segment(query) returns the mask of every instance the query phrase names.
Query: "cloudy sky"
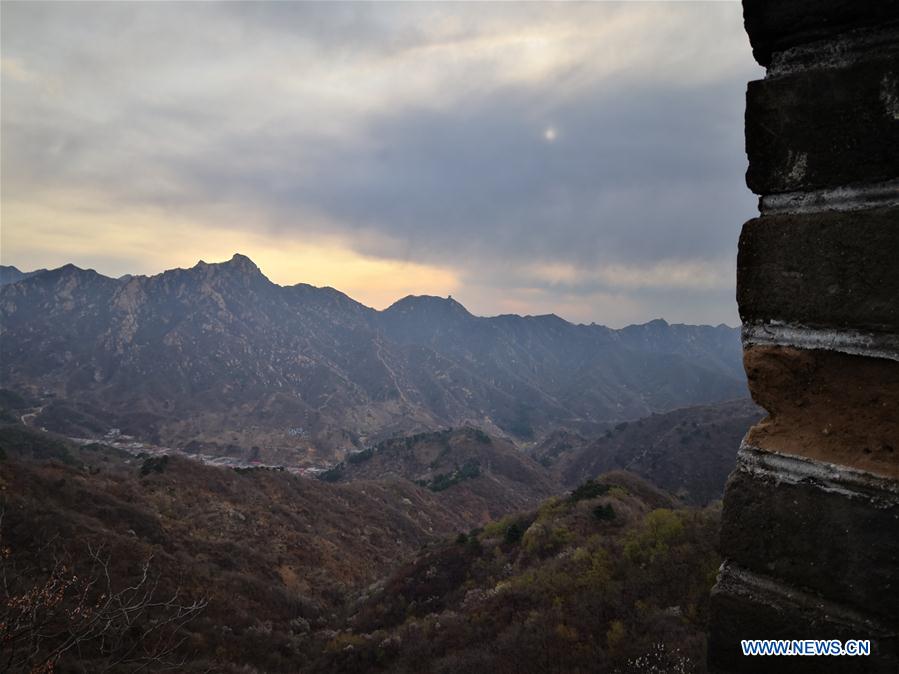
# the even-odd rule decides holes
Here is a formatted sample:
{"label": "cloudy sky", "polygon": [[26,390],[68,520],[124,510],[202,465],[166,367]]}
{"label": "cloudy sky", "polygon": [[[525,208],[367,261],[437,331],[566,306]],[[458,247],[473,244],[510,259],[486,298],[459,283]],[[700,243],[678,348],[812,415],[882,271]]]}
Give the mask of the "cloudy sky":
{"label": "cloudy sky", "polygon": [[621,325],[663,317],[670,321],[736,324],[734,262],[739,225],[754,214],[756,199],[744,186],[742,123],[745,83],[763,74],[752,60],[738,2],[643,2],[572,4],[3,3],[2,18],[2,263],[29,269],[73,263],[111,275],[144,273],[226,259],[238,251],[251,257],[274,282],[331,285],[379,309],[407,294],[451,294],[475,313],[554,313],[573,321]]}

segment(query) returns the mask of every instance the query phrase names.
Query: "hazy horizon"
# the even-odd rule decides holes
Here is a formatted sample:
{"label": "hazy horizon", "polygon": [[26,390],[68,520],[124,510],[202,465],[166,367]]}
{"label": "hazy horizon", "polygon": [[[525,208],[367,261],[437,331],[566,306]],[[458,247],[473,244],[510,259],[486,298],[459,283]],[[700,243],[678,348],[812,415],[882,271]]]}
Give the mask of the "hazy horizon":
{"label": "hazy horizon", "polygon": [[740,3],[479,4],[35,4],[3,3],[2,42],[2,262],[26,270],[72,263],[108,275],[149,274],[243,252],[278,284],[331,285],[370,307],[381,308],[406,295],[452,295],[476,315],[553,313],[573,322],[621,326],[661,317],[670,322],[739,325],[734,297],[735,244],[741,223],[755,214],[755,197],[744,187],[743,112],[745,81],[760,76],[743,29]]}

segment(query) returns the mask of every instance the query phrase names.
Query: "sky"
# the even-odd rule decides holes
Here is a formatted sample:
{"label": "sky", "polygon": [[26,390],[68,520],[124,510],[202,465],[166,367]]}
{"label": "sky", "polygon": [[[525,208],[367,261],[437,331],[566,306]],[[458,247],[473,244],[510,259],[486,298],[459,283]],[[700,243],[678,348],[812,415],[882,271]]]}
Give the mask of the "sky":
{"label": "sky", "polygon": [[246,254],[276,283],[329,285],[380,309],[408,294],[452,295],[477,315],[555,313],[571,321],[619,326],[661,317],[673,322],[738,324],[734,293],[737,238],[741,224],[756,213],[756,199],[744,185],[743,113],[746,82],[764,74],[752,59],[738,2],[464,3],[4,3],[0,7],[2,191],[0,195],[0,262],[27,270],[71,263],[112,276],[152,273]]}

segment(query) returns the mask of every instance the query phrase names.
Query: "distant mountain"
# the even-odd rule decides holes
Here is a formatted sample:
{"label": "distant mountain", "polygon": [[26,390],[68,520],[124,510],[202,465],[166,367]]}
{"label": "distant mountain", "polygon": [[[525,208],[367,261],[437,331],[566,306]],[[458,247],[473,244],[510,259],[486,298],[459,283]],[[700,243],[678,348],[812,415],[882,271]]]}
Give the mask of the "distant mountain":
{"label": "distant mountain", "polygon": [[560,426],[591,433],[615,423],[682,406],[745,396],[738,329],[726,327],[670,325],[661,320],[617,330],[595,325],[574,325],[552,315],[476,317],[452,299],[408,296],[382,312],[370,309],[335,290],[301,284],[283,287],[270,282],[249,258],[236,254],[230,261],[171,270],[157,275],[110,278],[71,265],[31,275],[0,287],[0,386],[41,399],[30,417],[32,424],[75,437],[95,437],[115,428],[146,441],[222,454],[252,453],[264,460],[320,463],[395,435],[470,425],[496,435],[529,440]]}
{"label": "distant mountain", "polygon": [[384,441],[373,447],[351,454],[340,464],[324,475],[325,479],[342,482],[369,479],[403,478],[442,495],[443,500],[453,511],[471,520],[488,521],[513,511],[533,507],[542,499],[559,492],[559,487],[544,468],[508,441],[491,437],[479,429],[467,428],[425,433]]}
{"label": "distant mountain", "polygon": [[597,439],[591,440],[563,431],[553,432],[529,452],[543,465],[549,467],[560,483],[570,488],[606,471],[622,469],[635,473],[688,502],[702,505],[721,497],[727,477],[734,467],[736,454],[744,435],[765,413],[748,398],[709,405],[684,408],[630,422],[621,422]]}
{"label": "distant mountain", "polygon": [[0,265],[0,286],[5,285],[10,283],[14,283],[18,281],[46,271],[45,269],[38,270],[30,272],[23,272],[13,266]]}

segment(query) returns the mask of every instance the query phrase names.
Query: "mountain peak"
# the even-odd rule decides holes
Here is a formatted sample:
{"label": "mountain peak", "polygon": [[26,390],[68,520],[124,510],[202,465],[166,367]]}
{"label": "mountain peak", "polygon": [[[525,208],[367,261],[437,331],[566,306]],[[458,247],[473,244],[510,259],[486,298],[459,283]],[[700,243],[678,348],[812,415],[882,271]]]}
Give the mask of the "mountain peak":
{"label": "mountain peak", "polygon": [[257,277],[267,279],[256,264],[248,257],[239,253],[235,253],[229,260],[215,263],[208,263],[203,260],[199,261],[192,269],[204,270],[209,274],[221,272],[225,272],[236,275],[252,278]]}
{"label": "mountain peak", "polygon": [[69,277],[99,277],[108,278],[91,268],[82,268],[72,263],[68,263],[55,269],[50,270],[46,273],[56,278]]}
{"label": "mountain peak", "polygon": [[395,313],[419,313],[426,312],[431,313],[454,314],[469,317],[473,316],[464,306],[449,295],[445,298],[431,295],[408,295],[388,307],[384,312]]}
{"label": "mountain peak", "polygon": [[234,253],[232,257],[227,264],[258,271],[259,269],[257,265],[248,257],[239,253]]}
{"label": "mountain peak", "polygon": [[248,257],[239,253],[235,253],[229,260],[219,263],[214,263],[214,266],[224,269],[239,271],[243,273],[254,274],[261,274],[260,268]]}
{"label": "mountain peak", "polygon": [[0,285],[5,285],[20,280],[27,275],[14,266],[10,266],[0,265]]}
{"label": "mountain peak", "polygon": [[657,331],[666,329],[670,327],[670,325],[665,319],[659,318],[655,318],[645,323],[639,324],[631,324],[622,329],[624,330],[631,331],[642,331],[653,330]]}

